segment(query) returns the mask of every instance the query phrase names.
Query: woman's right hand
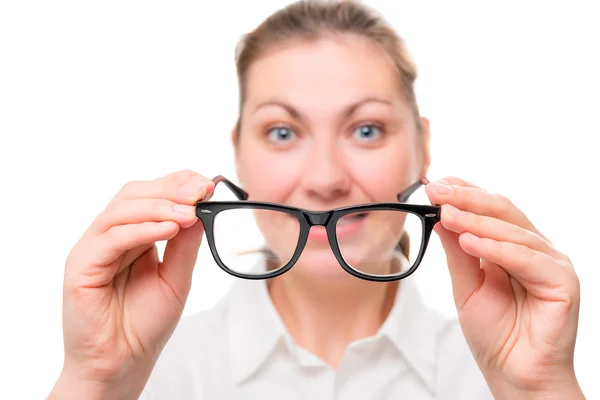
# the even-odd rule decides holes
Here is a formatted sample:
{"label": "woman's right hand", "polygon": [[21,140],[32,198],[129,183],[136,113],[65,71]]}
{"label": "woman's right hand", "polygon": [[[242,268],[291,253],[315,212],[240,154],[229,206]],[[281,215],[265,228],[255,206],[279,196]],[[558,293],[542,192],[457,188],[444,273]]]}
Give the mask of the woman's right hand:
{"label": "woman's right hand", "polygon": [[[63,297],[64,362],[63,370],[49,398],[138,398],[159,355],[180,319],[191,285],[192,273],[203,234],[203,226],[196,216],[194,204],[215,188],[212,181],[191,171],[182,171],[151,181],[136,181],[126,184],[94,221],[71,251],[66,262]],[[167,240],[163,261],[160,262],[155,242]]]}

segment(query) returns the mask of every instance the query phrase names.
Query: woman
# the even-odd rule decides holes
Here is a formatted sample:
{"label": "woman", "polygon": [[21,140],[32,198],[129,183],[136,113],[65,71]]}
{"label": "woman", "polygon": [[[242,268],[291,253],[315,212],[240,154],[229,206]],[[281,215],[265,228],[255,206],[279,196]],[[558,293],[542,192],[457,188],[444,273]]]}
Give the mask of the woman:
{"label": "woman", "polygon": [[[447,322],[424,306],[410,279],[378,283],[348,275],[323,241],[322,227],[315,228],[294,268],[270,280],[240,280],[215,309],[180,320],[205,226],[197,218],[195,202],[211,195],[215,186],[211,180],[189,170],[152,180],[127,183],[74,246],[67,260],[64,284],[65,366],[49,398],[143,398],[147,399],[236,398],[363,398],[458,399],[583,398],[572,366],[579,307],[579,281],[568,258],[557,250],[509,200],[454,177],[425,187],[431,203],[442,205],[441,220],[435,227],[446,252],[460,322]],[[359,204],[393,202],[402,190],[426,176],[429,165],[429,122],[419,114],[412,85],[417,75],[397,35],[380,19],[357,2],[340,2],[298,2],[274,14],[242,41],[237,56],[241,103],[239,121],[232,134],[239,180],[251,199],[318,211]],[[276,253],[288,247],[288,221],[279,223],[280,231],[264,228],[267,246]],[[159,259],[154,242],[168,239],[162,263]],[[392,236],[385,246],[395,249],[399,236]],[[359,218],[375,225],[371,213]],[[408,259],[399,251],[393,251],[400,260]]]}

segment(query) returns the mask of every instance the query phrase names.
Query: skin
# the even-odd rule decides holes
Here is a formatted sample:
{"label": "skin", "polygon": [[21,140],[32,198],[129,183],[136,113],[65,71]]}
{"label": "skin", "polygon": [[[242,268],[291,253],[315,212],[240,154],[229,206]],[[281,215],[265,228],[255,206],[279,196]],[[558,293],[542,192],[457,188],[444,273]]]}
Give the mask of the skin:
{"label": "skin", "polygon": [[[397,194],[427,173],[429,132],[417,132],[411,110],[399,88],[398,78],[391,59],[379,48],[359,37],[336,37],[315,42],[302,42],[271,52],[253,63],[247,75],[247,96],[242,114],[241,132],[232,133],[239,179],[252,200],[275,202],[317,211],[364,203],[395,202]],[[270,291],[275,306],[296,342],[316,354],[334,367],[338,365],[348,344],[355,340],[375,334],[387,316],[393,300],[389,295],[395,284],[382,284],[355,279],[341,268],[327,242],[309,239],[300,259],[289,272],[271,282]],[[389,222],[373,213],[360,231],[371,240],[361,241],[355,235],[347,240],[358,254],[368,252],[365,248],[387,247],[390,252],[400,238],[401,223],[383,241],[379,232],[389,233]],[[268,242],[292,250],[297,241],[292,220],[282,214],[278,223],[266,224],[261,215],[258,219]],[[360,134],[360,127],[375,129],[370,136]],[[289,131],[285,139],[278,134],[281,127]]]}
{"label": "skin", "polygon": [[[397,87],[397,77],[385,52],[360,38],[345,36],[308,43],[294,43],[265,55],[251,67],[241,132],[233,132],[239,179],[253,198],[318,210],[366,202],[393,201],[395,194],[426,173],[429,163],[429,122],[423,118],[423,132],[417,132],[409,108]],[[182,314],[204,228],[194,215],[193,203],[214,189],[212,182],[193,171],[182,171],[150,181],[128,182],[99,215],[70,252],[65,268],[63,317],[65,348],[64,368],[49,398],[127,399],[138,398],[157,359]],[[431,203],[442,204],[442,219],[435,229],[445,248],[460,324],[476,360],[497,399],[584,399],[574,374],[573,359],[579,308],[579,283],[570,260],[550,243],[515,205],[501,195],[490,193],[458,178],[452,177],[426,186]],[[271,283],[269,290],[280,315],[298,343],[336,366],[348,342],[375,333],[390,310],[395,286],[362,281],[343,274],[326,246],[316,243],[308,247],[298,265]],[[284,149],[265,140],[272,125],[283,123],[298,131],[298,141]],[[365,144],[353,135],[355,124],[379,122],[386,133],[382,142]],[[344,107],[367,96],[386,99],[388,103],[364,104],[351,116],[342,117]],[[258,104],[275,99],[291,104],[304,118],[300,121],[275,104],[257,110]],[[168,240],[163,262],[159,262],[155,241]]]}

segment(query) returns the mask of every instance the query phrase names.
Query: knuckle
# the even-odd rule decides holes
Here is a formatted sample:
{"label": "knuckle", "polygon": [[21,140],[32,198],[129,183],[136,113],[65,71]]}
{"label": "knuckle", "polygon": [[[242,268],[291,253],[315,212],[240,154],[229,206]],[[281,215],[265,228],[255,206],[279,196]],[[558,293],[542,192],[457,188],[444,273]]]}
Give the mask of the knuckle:
{"label": "knuckle", "polygon": [[173,208],[174,202],[166,199],[152,199],[148,205],[151,209],[156,210],[158,215],[162,217],[167,217],[173,214]]}
{"label": "knuckle", "polygon": [[140,185],[141,181],[137,180],[133,180],[126,183],[125,183],[119,193],[121,195],[126,195],[130,194],[135,193],[136,189]]}
{"label": "knuckle", "polygon": [[567,271],[575,275],[575,269],[569,257],[561,253],[559,253],[558,259],[558,263]]}
{"label": "knuckle", "polygon": [[188,181],[195,176],[200,176],[199,174],[192,170],[188,169],[184,169],[177,172],[173,174],[173,180],[177,183],[183,183]]}
{"label": "knuckle", "polygon": [[106,206],[102,213],[98,217],[103,216],[107,214],[111,214],[122,207],[122,201],[121,201],[117,199],[117,200],[109,202]]}
{"label": "knuckle", "polygon": [[511,243],[499,241],[494,241],[494,246],[500,257],[514,257],[515,253],[513,245]]}
{"label": "knuckle", "polygon": [[571,258],[565,254],[561,253],[560,254],[564,265],[569,267],[572,268],[574,267]]}
{"label": "knuckle", "polygon": [[444,178],[442,179],[452,184],[456,184],[461,181],[460,180],[458,177],[452,175]]}
{"label": "knuckle", "polygon": [[485,223],[484,217],[480,215],[473,213],[468,212],[464,212],[464,214],[470,224],[478,228],[481,228]]}
{"label": "knuckle", "polygon": [[505,206],[512,206],[512,201],[507,197],[503,195],[499,194],[498,196],[501,204]]}
{"label": "knuckle", "polygon": [[514,256],[515,253],[514,248],[510,243],[502,241],[494,241],[494,246],[499,255],[503,257]]}
{"label": "knuckle", "polygon": [[107,229],[111,225],[118,214],[125,205],[125,200],[116,200],[108,203],[105,208],[102,212],[98,214],[94,221],[94,225],[99,227],[102,229]]}
{"label": "knuckle", "polygon": [[565,316],[571,315],[574,311],[578,309],[580,304],[580,294],[579,281],[576,276],[568,285],[563,285],[558,295],[561,300],[563,306],[562,308]]}
{"label": "knuckle", "polygon": [[508,230],[509,228],[509,233],[515,242],[519,243],[523,243],[528,246],[531,245],[539,245],[539,238],[535,237],[537,236],[531,232],[526,230],[519,226],[514,224],[510,224]]}
{"label": "knuckle", "polygon": [[165,193],[177,193],[181,187],[189,183],[192,179],[197,177],[203,180],[208,179],[192,170],[186,169],[174,173],[167,179],[163,181],[163,186],[162,188]]}
{"label": "knuckle", "polygon": [[467,188],[463,187],[459,185],[460,186],[454,186],[453,190],[454,188],[455,195],[459,200],[460,201],[466,204],[470,202],[473,197],[473,195],[472,191]]}
{"label": "knuckle", "polygon": [[521,250],[526,258],[534,261],[539,259],[540,257],[540,253],[526,245],[521,245]]}
{"label": "knuckle", "polygon": [[[101,233],[101,231],[105,230],[110,221],[111,212],[109,209],[109,205],[105,210],[97,214],[93,221],[88,229],[88,231]],[[111,209],[114,206],[110,206]]]}
{"label": "knuckle", "polygon": [[109,212],[105,210],[105,211],[99,214],[98,214],[93,223],[94,227],[98,228],[96,229],[104,230],[110,222],[111,217],[110,219],[111,212]]}
{"label": "knuckle", "polygon": [[495,196],[497,200],[498,205],[498,209],[500,213],[504,213],[512,209],[514,206],[512,202],[509,198],[505,196],[500,194],[496,194]]}
{"label": "knuckle", "polygon": [[117,230],[115,226],[111,226],[101,235],[108,243],[112,243],[116,241],[117,239]]}
{"label": "knuckle", "polygon": [[109,206],[114,203],[126,198],[131,198],[139,189],[141,182],[140,180],[134,180],[125,183],[121,188],[113,197],[109,202]]}

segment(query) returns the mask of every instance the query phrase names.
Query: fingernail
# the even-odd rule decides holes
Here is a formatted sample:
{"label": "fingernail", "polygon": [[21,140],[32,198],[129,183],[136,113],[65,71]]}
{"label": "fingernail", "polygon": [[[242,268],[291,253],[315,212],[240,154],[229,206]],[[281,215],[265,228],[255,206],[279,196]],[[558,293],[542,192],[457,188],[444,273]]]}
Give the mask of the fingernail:
{"label": "fingernail", "polygon": [[176,204],[172,207],[175,211],[180,213],[190,215],[188,214],[193,214],[195,211],[195,207],[193,206],[182,204]]}
{"label": "fingernail", "polygon": [[197,176],[195,176],[185,185],[181,188],[181,193],[186,196],[195,196],[199,194],[204,187],[204,181],[201,177]]}
{"label": "fingernail", "polygon": [[451,187],[444,184],[442,184],[438,182],[434,182],[433,184],[432,182],[432,186],[437,193],[441,195],[447,195],[451,194],[452,190]]}
{"label": "fingernail", "polygon": [[462,215],[462,211],[448,204],[447,204],[443,206],[447,209],[446,210],[450,216],[456,218],[460,218]]}

